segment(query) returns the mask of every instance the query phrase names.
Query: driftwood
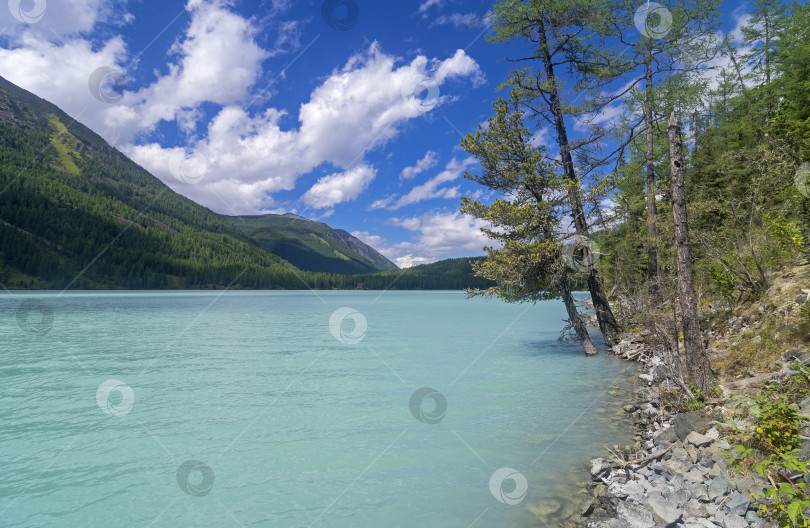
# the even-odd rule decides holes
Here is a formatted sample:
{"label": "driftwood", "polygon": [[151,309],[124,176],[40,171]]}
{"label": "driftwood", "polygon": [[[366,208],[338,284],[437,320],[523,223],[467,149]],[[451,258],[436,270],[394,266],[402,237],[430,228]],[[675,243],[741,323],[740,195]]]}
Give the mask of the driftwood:
{"label": "driftwood", "polygon": [[630,460],[619,463],[622,469],[626,468],[627,466],[634,465],[631,469],[635,470],[640,468],[645,464],[658,458],[665,454],[673,448],[677,444],[673,443],[668,447],[660,452],[658,452],[641,459]]}

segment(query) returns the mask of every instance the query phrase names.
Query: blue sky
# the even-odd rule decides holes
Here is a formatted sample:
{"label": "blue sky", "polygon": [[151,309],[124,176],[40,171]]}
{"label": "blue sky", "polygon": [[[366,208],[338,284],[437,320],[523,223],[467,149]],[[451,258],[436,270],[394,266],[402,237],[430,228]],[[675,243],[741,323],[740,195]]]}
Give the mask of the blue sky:
{"label": "blue sky", "polygon": [[[8,12],[0,9],[0,75],[52,102],[99,134],[178,192],[222,214],[296,213],[354,233],[403,267],[455,256],[481,254],[485,241],[479,221],[457,214],[461,195],[482,196],[482,188],[462,178],[465,170],[476,171],[475,163],[458,147],[460,138],[491,116],[491,104],[512,66],[507,60],[516,50],[486,42],[489,1],[433,0],[388,2],[359,0],[295,1],[184,0],[180,1],[10,0]],[[724,22],[730,32],[741,22],[743,5],[727,4]]]}

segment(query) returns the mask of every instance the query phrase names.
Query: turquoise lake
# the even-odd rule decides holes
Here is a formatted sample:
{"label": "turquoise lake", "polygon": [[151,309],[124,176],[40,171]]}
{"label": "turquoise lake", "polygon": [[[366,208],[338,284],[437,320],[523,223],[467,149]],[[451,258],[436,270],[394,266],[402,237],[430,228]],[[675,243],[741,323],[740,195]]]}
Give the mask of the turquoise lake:
{"label": "turquoise lake", "polygon": [[[510,527],[549,526],[578,503],[575,484],[588,478],[587,459],[607,454],[604,446],[628,443],[631,430],[621,409],[633,387],[632,366],[606,355],[587,359],[577,345],[557,342],[566,312],[559,301],[516,306],[493,300],[465,299],[463,292],[129,292],[17,293],[0,296],[0,468],[0,527],[118,527]],[[557,501],[563,510],[545,519],[535,513]]]}

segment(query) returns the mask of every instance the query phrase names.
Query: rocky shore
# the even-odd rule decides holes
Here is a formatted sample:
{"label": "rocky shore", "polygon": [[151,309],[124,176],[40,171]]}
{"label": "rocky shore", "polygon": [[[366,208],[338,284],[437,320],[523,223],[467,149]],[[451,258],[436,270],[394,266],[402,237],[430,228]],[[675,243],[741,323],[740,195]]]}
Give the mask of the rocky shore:
{"label": "rocky shore", "polygon": [[[777,527],[777,522],[767,522],[758,514],[764,491],[774,485],[754,471],[749,462],[730,465],[735,444],[750,446],[759,426],[757,416],[762,412],[755,400],[767,382],[793,388],[792,400],[806,424],[798,428],[799,451],[794,454],[798,460],[810,460],[810,380],[805,369],[800,377],[792,378],[804,367],[810,367],[809,335],[803,318],[810,301],[810,264],[801,264],[783,270],[760,300],[732,306],[723,301],[711,301],[699,313],[706,351],[717,370],[711,394],[702,395],[700,402],[686,399],[667,363],[676,355],[669,351],[660,318],[642,314],[635,328],[651,328],[625,334],[611,351],[615,356],[639,364],[633,399],[623,408],[635,426],[635,446],[607,448],[604,457],[590,460],[590,482],[583,482],[574,501],[578,504],[574,513],[558,524],[566,528],[642,528],[677,527],[700,528]],[[810,474],[792,473],[789,478],[810,483]]]}
{"label": "rocky shore", "polygon": [[727,455],[732,446],[725,437],[724,410],[718,407],[710,414],[699,411],[671,415],[660,409],[660,390],[656,386],[637,390],[638,404],[630,411],[637,414],[639,424],[645,428],[640,448],[632,457],[618,452],[610,461],[600,457],[591,461],[591,475],[594,481],[587,486],[594,499],[581,508],[587,528],[643,528],[673,526],[692,528],[736,528],[767,525],[756,513],[756,504],[749,498],[752,493],[761,495],[768,482],[758,475],[744,477],[730,473]]}
{"label": "rocky shore", "polygon": [[[732,392],[766,380],[780,380],[794,373],[789,362],[810,363],[810,354],[805,350],[788,350],[778,372],[757,375],[719,387],[724,395],[697,412],[667,413],[663,400],[667,392],[666,368],[660,358],[646,345],[642,334],[624,339],[612,351],[623,358],[641,362],[644,367],[638,377],[635,403],[625,406],[624,411],[633,415],[637,430],[635,447],[629,452],[613,450],[610,457],[593,459],[590,464],[591,482],[586,484],[590,499],[579,505],[578,512],[563,525],[567,527],[607,528],[639,528],[668,527],[709,528],[776,527],[776,523],[768,523],[757,514],[758,505],[751,495],[762,497],[769,482],[755,473],[743,474],[729,468],[729,455],[732,445],[729,436],[734,430],[752,430],[755,426],[745,411],[754,403],[746,396],[732,396]],[[810,398],[802,406],[802,413],[810,416]],[[810,459],[810,439],[804,438],[802,443]]]}

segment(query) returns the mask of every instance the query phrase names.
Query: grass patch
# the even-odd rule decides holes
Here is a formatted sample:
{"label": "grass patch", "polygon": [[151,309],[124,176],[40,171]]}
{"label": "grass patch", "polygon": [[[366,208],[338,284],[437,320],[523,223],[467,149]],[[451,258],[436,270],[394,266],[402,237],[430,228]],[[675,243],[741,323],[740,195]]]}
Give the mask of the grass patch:
{"label": "grass patch", "polygon": [[54,132],[51,136],[51,143],[56,149],[61,167],[73,174],[79,175],[80,171],[76,164],[76,160],[82,159],[80,155],[75,149],[75,145],[80,143],[73,135],[69,133],[63,123],[54,115],[50,114],[48,117],[49,122]]}

